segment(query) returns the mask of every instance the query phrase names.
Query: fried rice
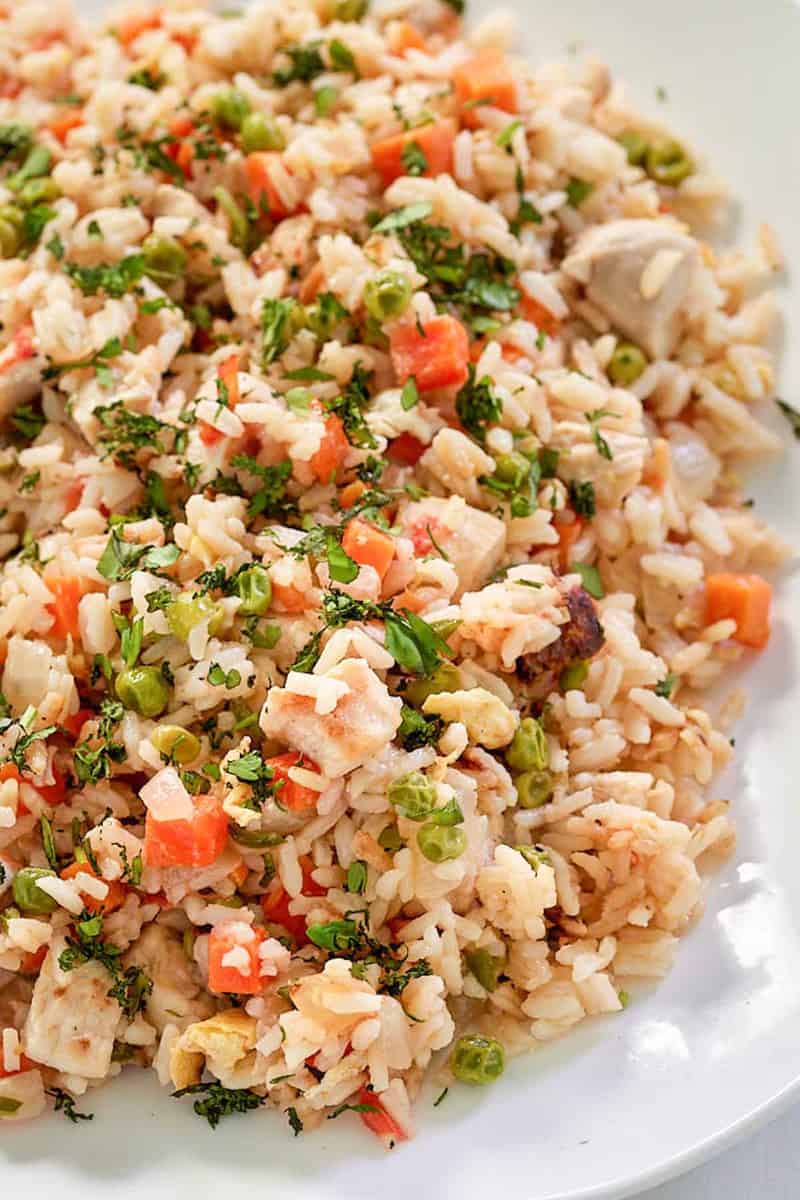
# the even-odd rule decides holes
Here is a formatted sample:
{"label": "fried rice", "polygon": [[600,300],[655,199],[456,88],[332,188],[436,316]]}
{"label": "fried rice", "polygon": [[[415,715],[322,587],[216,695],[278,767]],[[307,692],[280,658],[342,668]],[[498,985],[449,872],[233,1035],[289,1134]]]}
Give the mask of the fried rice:
{"label": "fried rice", "polygon": [[0,466],[0,651],[0,1119],[17,1122],[62,1107],[128,1068],[146,1068],[211,1122],[264,1105],[285,1113],[295,1133],[351,1110],[389,1146],[412,1135],[412,1105],[430,1068],[439,1082],[492,1083],[508,1057],[566,1033],[588,1016],[622,1013],[637,979],[663,977],[704,898],[703,872],[735,843],[727,802],[713,782],[733,753],[724,722],[739,704],[732,696],[715,719],[704,693],[769,634],[770,574],[787,552],[744,499],[742,470],[781,445],[757,414],[773,390],[771,283],[782,263],[768,228],[750,253],[714,249],[706,239],[725,217],[726,192],[695,150],[631,104],[602,64],[589,58],[531,67],[512,55],[513,30],[501,16],[467,28],[455,0],[262,0],[238,14],[217,15],[190,0],[117,11],[102,32],[83,27],[65,0],[24,0],[0,8]]}

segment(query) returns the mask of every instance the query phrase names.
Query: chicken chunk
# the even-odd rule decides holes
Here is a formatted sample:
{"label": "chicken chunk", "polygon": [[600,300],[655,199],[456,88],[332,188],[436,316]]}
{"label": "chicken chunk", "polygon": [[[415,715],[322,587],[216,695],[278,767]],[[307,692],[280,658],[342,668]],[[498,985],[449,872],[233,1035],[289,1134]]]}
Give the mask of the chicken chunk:
{"label": "chicken chunk", "polygon": [[686,307],[700,262],[697,243],[662,220],[623,219],[595,227],[582,234],[563,264],[564,272],[585,286],[587,297],[608,319],[613,327],[643,348],[651,358],[669,357],[685,327]]}
{"label": "chicken chunk", "polygon": [[364,763],[391,741],[400,723],[402,703],[400,699],[391,697],[385,685],[364,660],[345,659],[323,675],[311,676],[290,672],[285,687],[270,688],[260,720],[261,728],[265,734],[300,750],[311,759],[328,778],[340,777]]}
{"label": "chicken chunk", "polygon": [[446,554],[456,571],[459,581],[458,595],[481,588],[499,564],[505,549],[506,527],[503,520],[467,504],[459,497],[444,498],[428,497],[421,501],[409,504],[401,515],[400,522],[404,533],[413,541],[418,557],[437,553],[437,547]]}
{"label": "chicken chunk", "polygon": [[560,674],[566,667],[594,656],[603,647],[605,636],[592,600],[584,588],[578,586],[571,589],[566,595],[566,604],[570,619],[561,629],[559,638],[537,652],[524,655],[518,661],[517,672],[522,680],[536,683],[535,696],[544,698],[556,685]]}
{"label": "chicken chunk", "polygon": [[201,987],[196,978],[193,965],[187,958],[178,935],[166,927],[154,924],[147,927],[125,958],[124,965],[134,965],[142,968],[153,982],[152,992],[147,996],[144,1009],[146,1018],[161,1034],[168,1024],[176,1025],[180,1030],[211,1015],[215,1008],[214,1001]]}
{"label": "chicken chunk", "polygon": [[44,962],[35,986],[31,1006],[23,1030],[24,1053],[37,1062],[63,1072],[87,1078],[103,1078],[109,1070],[115,1034],[121,1013],[120,1005],[107,994],[113,982],[106,968],[93,960],[67,972],[61,971],[58,957],[65,947],[65,940],[60,938],[55,941]]}

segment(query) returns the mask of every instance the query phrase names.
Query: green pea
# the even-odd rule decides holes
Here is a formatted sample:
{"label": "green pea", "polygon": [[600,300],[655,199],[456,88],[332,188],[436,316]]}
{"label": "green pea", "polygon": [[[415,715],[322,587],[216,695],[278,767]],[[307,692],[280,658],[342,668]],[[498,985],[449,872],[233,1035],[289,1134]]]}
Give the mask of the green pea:
{"label": "green pea", "polygon": [[623,147],[627,154],[628,160],[631,165],[642,165],[648,150],[649,144],[642,134],[630,128],[618,136],[617,140]]}
{"label": "green pea", "polygon": [[263,615],[268,609],[271,603],[272,595],[272,587],[268,571],[263,565],[255,563],[246,568],[237,575],[234,584],[236,593],[241,599],[241,604],[238,611],[240,615]]}
{"label": "green pea", "polygon": [[217,187],[213,190],[212,195],[219,207],[223,211],[229,222],[229,235],[231,243],[242,250],[246,249],[249,237],[250,225],[246,215],[229,191],[223,187]]}
{"label": "green pea", "polygon": [[608,364],[607,372],[611,382],[620,387],[628,387],[638,379],[647,367],[647,359],[639,347],[632,343],[619,342]]}
{"label": "green pea", "polygon": [[665,139],[649,144],[644,161],[648,176],[659,184],[675,186],[694,172],[694,163],[680,143],[674,140]]}
{"label": "green pea", "polygon": [[519,806],[525,809],[531,809],[539,807],[547,802],[553,793],[553,784],[552,777],[547,770],[533,769],[516,776],[514,781],[517,789]]}
{"label": "green pea", "polygon": [[194,596],[191,592],[185,592],[178,595],[165,609],[165,616],[171,633],[182,641],[186,641],[194,628],[204,621],[208,621],[208,633],[212,636],[218,633],[224,621],[224,608],[207,595]]}
{"label": "green pea", "polygon": [[33,146],[29,152],[20,169],[13,175],[6,179],[5,184],[12,192],[18,192],[29,179],[33,179],[47,174],[51,167],[52,157],[49,151],[43,146]]}
{"label": "green pea", "polygon": [[247,97],[237,89],[231,88],[218,92],[211,101],[211,112],[217,122],[229,128],[237,130],[241,128],[243,122],[252,109]]}
{"label": "green pea", "polygon": [[429,696],[441,693],[458,691],[461,686],[461,677],[459,669],[451,663],[442,663],[433,673],[430,677],[415,679],[406,689],[404,696],[411,704],[417,707],[421,707]]}
{"label": "green pea", "polygon": [[29,915],[45,915],[54,912],[57,907],[57,901],[38,887],[38,881],[44,878],[56,878],[56,872],[50,869],[30,867],[24,867],[15,876],[12,885],[12,893],[14,901],[22,912]]}
{"label": "green pea", "polygon": [[437,864],[441,862],[458,858],[463,854],[467,847],[467,838],[463,829],[457,826],[441,826],[430,821],[421,827],[417,835],[417,842],[420,850],[426,859]]}
{"label": "green pea", "polygon": [[286,145],[286,140],[280,125],[273,117],[260,113],[253,112],[247,115],[241,125],[241,140],[242,150],[247,154],[259,151],[282,151]]}
{"label": "green pea", "polygon": [[146,717],[156,717],[164,711],[169,703],[170,693],[169,685],[159,669],[151,666],[137,666],[124,671],[117,677],[115,688],[118,698],[126,708],[131,709]]}
{"label": "green pea", "polygon": [[549,759],[549,749],[546,735],[539,721],[531,716],[522,720],[506,753],[506,761],[513,770],[524,772],[535,768],[541,770],[546,767]]}
{"label": "green pea", "polygon": [[530,867],[537,873],[540,865],[551,865],[551,859],[545,847],[532,845],[518,845],[515,848],[523,857]]}
{"label": "green pea", "polygon": [[22,238],[20,232],[17,228],[4,218],[0,217],[0,256],[4,259],[10,259],[17,256],[22,245]]}
{"label": "green pea", "polygon": [[588,666],[585,661],[580,660],[562,669],[559,679],[559,686],[562,691],[575,690],[581,688],[587,677],[588,673]]}
{"label": "green pea", "polygon": [[285,839],[284,835],[277,833],[260,830],[253,830],[230,826],[230,837],[238,844],[250,849],[267,849],[281,844]]}
{"label": "green pea", "polygon": [[196,759],[200,752],[201,744],[196,736],[184,728],[177,725],[165,724],[156,728],[150,736],[150,741],[160,754],[164,755],[180,765],[187,765]]}
{"label": "green pea", "polygon": [[369,8],[369,0],[338,0],[334,12],[335,19],[343,21],[353,22],[362,20]]}
{"label": "green pea", "polygon": [[62,194],[60,187],[51,177],[30,179],[22,186],[17,195],[18,202],[25,208],[30,208],[38,204],[58,199]]}
{"label": "green pea", "polygon": [[384,827],[377,840],[379,845],[389,854],[394,854],[402,848],[404,843],[400,835],[396,824],[393,823]]}
{"label": "green pea", "polygon": [[530,475],[531,463],[526,456],[516,451],[512,451],[498,455],[495,461],[495,469],[494,476],[500,482],[506,484],[515,489],[523,485]]}
{"label": "green pea", "polygon": [[380,322],[399,316],[406,310],[411,300],[412,290],[411,284],[404,275],[394,269],[384,269],[368,281],[363,294],[365,307],[370,315]]}
{"label": "green pea", "polygon": [[160,285],[168,285],[181,278],[185,271],[188,259],[187,253],[181,245],[171,238],[151,234],[143,243],[142,250],[145,260],[145,274]]}
{"label": "green pea", "polygon": [[503,958],[491,955],[487,949],[479,948],[469,952],[465,956],[467,967],[480,985],[488,992],[493,992],[498,987],[498,976],[504,961]]}
{"label": "green pea", "polygon": [[505,1063],[503,1046],[497,1040],[483,1037],[479,1035],[468,1035],[458,1039],[454,1046],[450,1059],[451,1070],[456,1078],[463,1082],[475,1085],[484,1085],[494,1081],[502,1075]]}
{"label": "green pea", "polygon": [[389,801],[400,815],[414,821],[425,821],[432,813],[436,805],[437,793],[435,787],[421,771],[412,771],[392,781],[387,792]]}

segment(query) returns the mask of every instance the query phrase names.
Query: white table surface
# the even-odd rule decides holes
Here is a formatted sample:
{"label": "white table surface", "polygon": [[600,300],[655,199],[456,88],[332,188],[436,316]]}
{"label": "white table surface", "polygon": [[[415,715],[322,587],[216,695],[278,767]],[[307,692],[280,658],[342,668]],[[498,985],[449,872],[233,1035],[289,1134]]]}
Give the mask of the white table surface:
{"label": "white table surface", "polygon": [[800,1105],[797,1105],[776,1121],[715,1159],[678,1179],[641,1194],[636,1200],[796,1200],[800,1193]]}

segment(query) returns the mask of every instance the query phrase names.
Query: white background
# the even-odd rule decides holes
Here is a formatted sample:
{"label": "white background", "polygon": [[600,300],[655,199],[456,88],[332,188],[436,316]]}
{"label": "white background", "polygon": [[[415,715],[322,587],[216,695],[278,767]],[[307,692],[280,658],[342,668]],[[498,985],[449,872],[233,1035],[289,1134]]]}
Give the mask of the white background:
{"label": "white background", "polygon": [[783,1117],[711,1162],[675,1180],[641,1194],[638,1200],[794,1200],[800,1193],[800,1107],[796,1106]]}

